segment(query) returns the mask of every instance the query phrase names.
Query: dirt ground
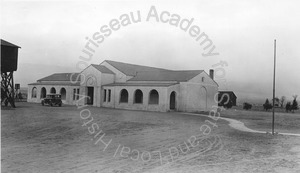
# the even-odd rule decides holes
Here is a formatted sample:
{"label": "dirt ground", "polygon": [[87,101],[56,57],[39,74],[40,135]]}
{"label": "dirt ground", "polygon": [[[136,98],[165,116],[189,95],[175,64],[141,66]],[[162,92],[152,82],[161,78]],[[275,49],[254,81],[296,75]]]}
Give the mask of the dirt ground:
{"label": "dirt ground", "polygon": [[[241,110],[238,108],[233,107],[232,109],[224,110],[222,113],[222,117],[232,118],[244,122],[247,127],[257,130],[268,131],[270,132],[272,128],[272,112],[271,110],[267,111],[262,110],[258,111],[257,110],[251,111]],[[278,111],[280,112],[275,112],[275,131],[278,132],[295,133],[300,134],[300,112],[292,113],[291,112],[287,113],[280,110]]]}
{"label": "dirt ground", "polygon": [[[49,107],[31,103],[19,103],[16,109],[3,108],[1,112],[1,154],[2,172],[101,172],[116,173],[139,172],[254,172],[300,172],[300,137],[249,133],[238,131],[229,127],[227,121],[212,119],[207,117],[183,114],[179,112],[164,113],[122,110],[89,107],[79,108],[75,106]],[[259,130],[268,130],[271,113],[237,110],[232,109],[221,112],[221,116],[237,119],[244,122],[246,126]],[[276,127],[285,132],[300,133],[300,114],[283,114],[277,117]]]}

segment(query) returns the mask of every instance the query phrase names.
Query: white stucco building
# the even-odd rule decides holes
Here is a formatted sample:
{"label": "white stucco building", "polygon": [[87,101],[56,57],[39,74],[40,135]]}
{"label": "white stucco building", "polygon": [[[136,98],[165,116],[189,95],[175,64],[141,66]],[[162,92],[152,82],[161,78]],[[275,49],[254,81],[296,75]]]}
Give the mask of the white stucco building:
{"label": "white stucco building", "polygon": [[164,112],[170,110],[192,112],[211,110],[213,105],[217,105],[214,100],[214,96],[218,93],[218,85],[213,79],[213,70],[210,70],[209,76],[204,70],[187,70],[177,71],[164,69],[106,60],[98,65],[92,64],[79,73],[57,73],[38,80],[34,83],[28,84],[28,102],[33,102],[40,103],[43,98],[49,93],[58,93],[62,95],[63,104],[69,104],[73,105],[77,103],[81,105],[87,104],[99,107],[105,107],[125,109],[153,111],[160,111]]}

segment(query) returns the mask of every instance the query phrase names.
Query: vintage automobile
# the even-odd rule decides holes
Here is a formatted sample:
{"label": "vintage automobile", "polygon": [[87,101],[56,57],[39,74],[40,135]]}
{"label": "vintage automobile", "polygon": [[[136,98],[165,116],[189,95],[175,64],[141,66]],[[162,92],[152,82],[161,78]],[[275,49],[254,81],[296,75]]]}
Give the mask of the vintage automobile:
{"label": "vintage automobile", "polygon": [[44,98],[41,102],[41,103],[44,107],[45,104],[47,104],[51,106],[56,106],[54,105],[62,106],[62,104],[61,95],[59,94],[48,94],[47,93],[46,98]]}

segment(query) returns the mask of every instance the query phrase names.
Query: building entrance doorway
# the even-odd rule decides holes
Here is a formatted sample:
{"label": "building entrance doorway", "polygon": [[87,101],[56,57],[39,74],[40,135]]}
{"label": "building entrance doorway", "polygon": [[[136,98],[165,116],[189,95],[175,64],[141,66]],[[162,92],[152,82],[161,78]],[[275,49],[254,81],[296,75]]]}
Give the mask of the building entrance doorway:
{"label": "building entrance doorway", "polygon": [[174,90],[170,95],[170,110],[175,110],[176,108],[176,93]]}
{"label": "building entrance doorway", "polygon": [[87,104],[89,105],[93,105],[94,95],[94,87],[87,87],[87,97],[88,95],[87,100]]}

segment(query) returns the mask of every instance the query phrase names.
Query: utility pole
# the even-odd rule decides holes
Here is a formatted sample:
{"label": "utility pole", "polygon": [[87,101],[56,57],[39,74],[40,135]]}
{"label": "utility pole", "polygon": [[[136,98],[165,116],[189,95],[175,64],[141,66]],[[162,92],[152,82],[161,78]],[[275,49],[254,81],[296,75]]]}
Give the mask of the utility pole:
{"label": "utility pole", "polygon": [[275,120],[275,78],[276,62],[276,38],[274,41],[274,65],[273,80],[273,102],[272,117],[272,135],[274,135],[274,128],[275,124],[274,126]]}

